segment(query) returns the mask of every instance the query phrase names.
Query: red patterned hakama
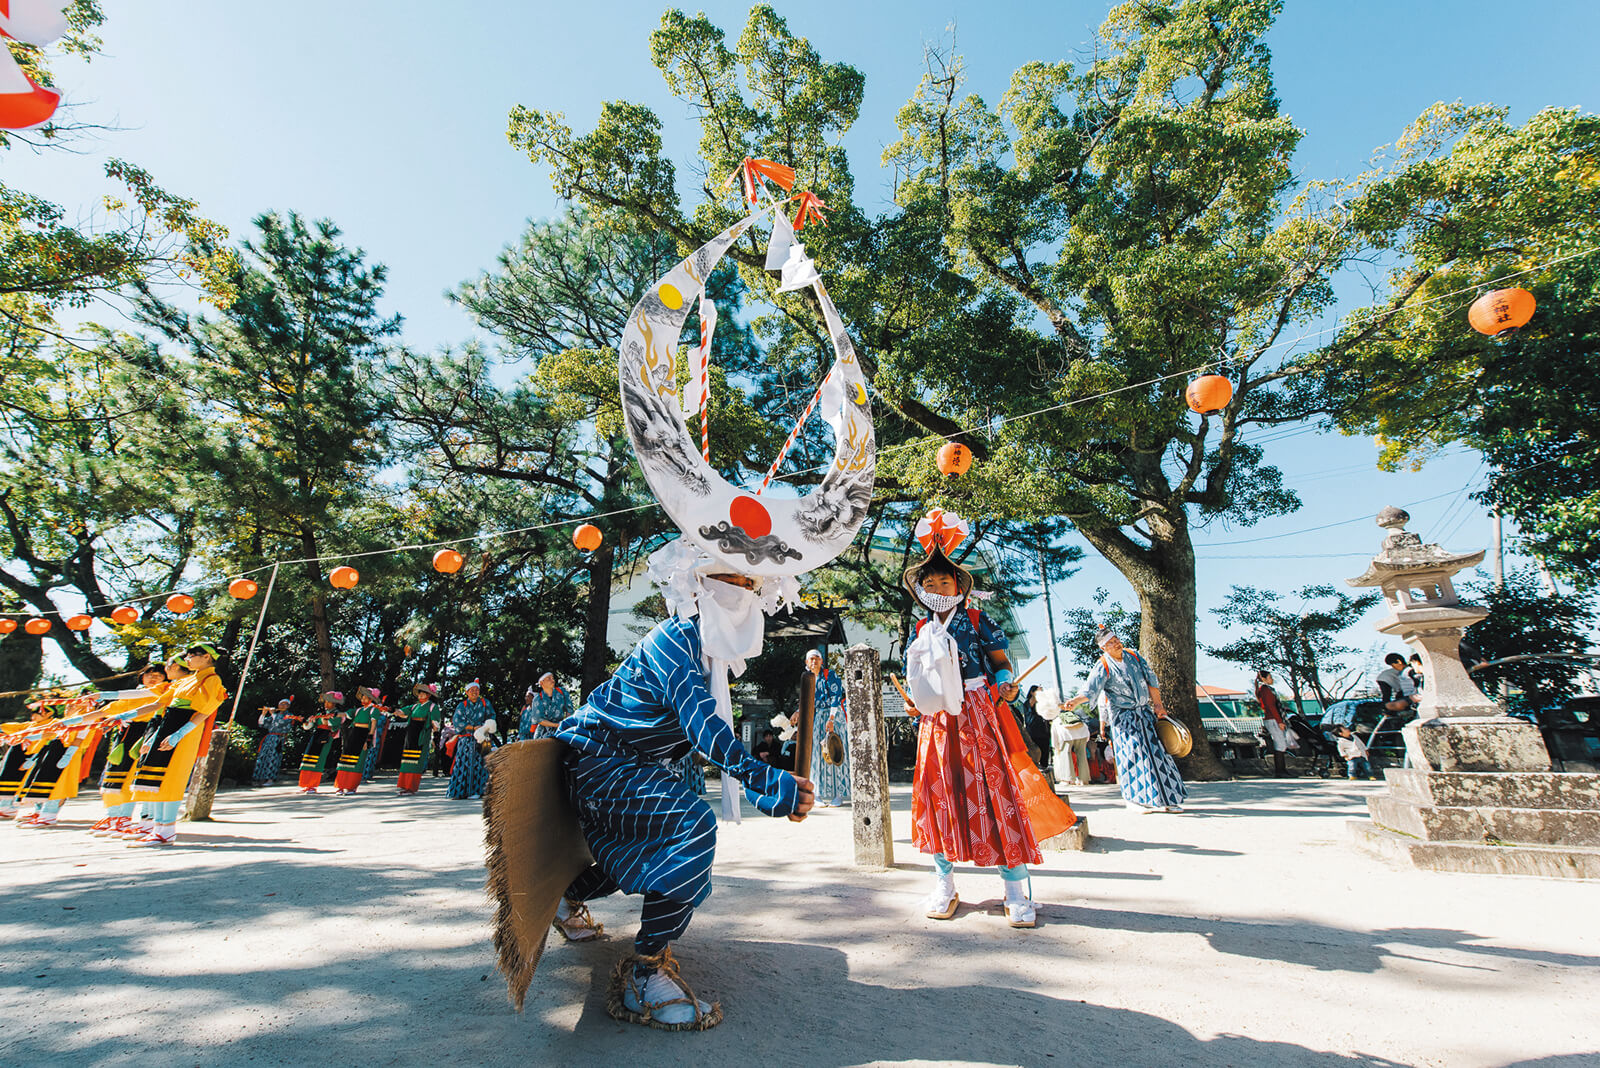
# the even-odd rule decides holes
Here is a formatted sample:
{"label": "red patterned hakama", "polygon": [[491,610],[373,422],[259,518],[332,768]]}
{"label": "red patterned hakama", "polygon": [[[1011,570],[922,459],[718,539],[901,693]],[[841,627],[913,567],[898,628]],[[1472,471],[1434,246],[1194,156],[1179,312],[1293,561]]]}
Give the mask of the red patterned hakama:
{"label": "red patterned hakama", "polygon": [[923,853],[941,853],[952,861],[987,867],[1042,863],[1042,858],[1010,762],[988,688],[965,690],[962,715],[957,719],[944,714],[924,715],[920,724],[912,800],[912,844]]}

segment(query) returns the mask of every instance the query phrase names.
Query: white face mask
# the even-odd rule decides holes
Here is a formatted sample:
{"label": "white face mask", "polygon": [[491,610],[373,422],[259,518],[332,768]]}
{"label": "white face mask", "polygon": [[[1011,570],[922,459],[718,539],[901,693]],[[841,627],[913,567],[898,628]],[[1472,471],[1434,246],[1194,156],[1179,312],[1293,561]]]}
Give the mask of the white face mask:
{"label": "white face mask", "polygon": [[699,600],[703,649],[706,656],[716,660],[741,661],[759,654],[763,645],[765,618],[756,592],[715,579],[705,578],[701,580],[702,593]]}
{"label": "white face mask", "polygon": [[918,599],[927,607],[933,611],[942,615],[952,610],[960,604],[964,598],[962,594],[950,595],[935,594],[920,585],[916,588]]}

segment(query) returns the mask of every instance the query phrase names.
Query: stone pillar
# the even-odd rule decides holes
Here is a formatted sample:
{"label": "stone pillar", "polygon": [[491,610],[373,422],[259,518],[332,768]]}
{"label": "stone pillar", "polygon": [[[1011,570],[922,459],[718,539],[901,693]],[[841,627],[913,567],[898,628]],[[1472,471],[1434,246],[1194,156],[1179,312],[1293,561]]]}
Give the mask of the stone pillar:
{"label": "stone pillar", "polygon": [[843,661],[843,677],[848,713],[850,755],[852,775],[851,791],[855,866],[880,870],[894,864],[891,824],[886,732],[882,703],[881,662],[877,650],[864,643],[845,650]]}
{"label": "stone pillar", "polygon": [[217,726],[212,732],[209,749],[203,762],[198,765],[191,777],[185,801],[186,818],[191,821],[210,821],[214,798],[219,785],[230,736],[226,726]]}

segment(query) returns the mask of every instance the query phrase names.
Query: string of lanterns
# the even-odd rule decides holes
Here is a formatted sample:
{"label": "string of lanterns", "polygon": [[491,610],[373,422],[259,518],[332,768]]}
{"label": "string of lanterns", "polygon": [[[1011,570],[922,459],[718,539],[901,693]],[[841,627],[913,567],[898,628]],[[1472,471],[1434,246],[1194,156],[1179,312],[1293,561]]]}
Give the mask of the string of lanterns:
{"label": "string of lanterns", "polygon": [[[1528,324],[1538,304],[1529,290],[1515,287],[1488,291],[1474,300],[1468,311],[1468,324],[1476,331],[1492,338]],[[1185,390],[1185,402],[1191,410],[1205,417],[1221,413],[1233,399],[1234,387],[1228,376],[1211,372],[1196,377]],[[950,479],[966,474],[974,460],[970,447],[951,440],[938,449],[936,460],[939,472]],[[587,521],[573,529],[572,542],[581,552],[592,553],[603,543],[603,534],[599,527]],[[464,567],[465,555],[449,546],[433,553],[432,568],[443,574],[455,574]],[[329,573],[329,584],[339,589],[352,589],[361,581],[358,569],[342,564]],[[236,600],[249,600],[259,593],[258,583],[242,575],[230,581],[226,590]],[[142,618],[139,607],[123,603],[108,613],[112,622],[126,627]],[[185,615],[197,605],[194,597],[182,592],[168,596],[164,606],[175,615]],[[52,621],[38,616],[26,619],[20,626],[30,636],[44,636],[52,630]],[[79,632],[89,629],[95,617],[79,613],[63,620],[68,630]],[[0,617],[0,637],[17,631],[19,623],[15,617]]]}

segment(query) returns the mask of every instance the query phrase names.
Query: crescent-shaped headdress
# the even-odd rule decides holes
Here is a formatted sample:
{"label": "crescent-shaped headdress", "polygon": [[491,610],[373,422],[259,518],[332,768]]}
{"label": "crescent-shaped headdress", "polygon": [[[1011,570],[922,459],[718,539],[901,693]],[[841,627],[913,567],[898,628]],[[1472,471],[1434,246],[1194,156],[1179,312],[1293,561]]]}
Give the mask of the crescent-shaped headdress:
{"label": "crescent-shaped headdress", "polygon": [[694,545],[731,571],[754,576],[795,576],[827,564],[847,548],[868,513],[874,480],[876,447],[865,379],[835,306],[812,269],[793,279],[811,285],[821,305],[836,356],[814,402],[835,435],[835,455],[819,485],[802,498],[768,497],[729,483],[710,464],[690,434],[679,399],[675,365],[678,343],[691,304],[703,294],[705,283],[730,245],[770,210],[774,216],[773,252],[800,253],[787,219],[771,207],[747,216],[686,258],[653,285],[635,307],[624,328],[619,355],[620,392],[627,431],[645,478],[666,512]]}

